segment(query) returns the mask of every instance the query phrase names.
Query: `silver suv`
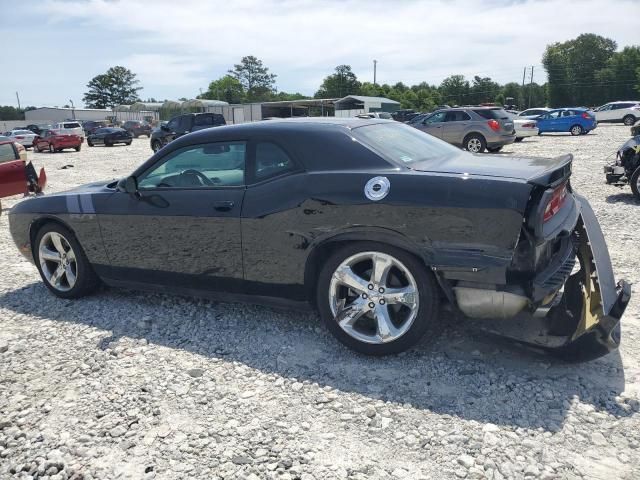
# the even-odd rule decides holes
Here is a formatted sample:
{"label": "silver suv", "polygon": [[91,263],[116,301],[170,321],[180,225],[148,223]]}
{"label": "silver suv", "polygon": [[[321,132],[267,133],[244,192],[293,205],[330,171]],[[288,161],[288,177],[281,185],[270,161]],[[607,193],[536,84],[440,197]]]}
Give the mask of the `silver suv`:
{"label": "silver suv", "polygon": [[425,118],[420,122],[411,125],[416,128],[439,138],[447,142],[465,149],[473,153],[478,153],[486,151],[497,152],[505,145],[513,143],[516,137],[513,122],[501,107],[460,107],[441,110],[435,112]]}

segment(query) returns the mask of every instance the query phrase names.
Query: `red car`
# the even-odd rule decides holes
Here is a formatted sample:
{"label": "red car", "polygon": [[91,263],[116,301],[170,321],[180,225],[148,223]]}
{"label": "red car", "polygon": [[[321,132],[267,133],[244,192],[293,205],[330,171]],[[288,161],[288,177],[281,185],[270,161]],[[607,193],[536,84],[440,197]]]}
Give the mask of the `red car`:
{"label": "red car", "polygon": [[54,130],[46,130],[41,133],[41,136],[37,136],[34,140],[33,144],[34,152],[41,152],[48,149],[52,153],[61,151],[67,148],[73,148],[77,151],[81,150],[82,139],[80,136],[73,134],[66,134],[58,132]]}
{"label": "red car", "polygon": [[27,164],[20,156],[18,150],[13,141],[0,141],[0,198],[19,194],[38,193],[42,192],[46,184],[46,172],[42,168],[38,177],[31,162]]}

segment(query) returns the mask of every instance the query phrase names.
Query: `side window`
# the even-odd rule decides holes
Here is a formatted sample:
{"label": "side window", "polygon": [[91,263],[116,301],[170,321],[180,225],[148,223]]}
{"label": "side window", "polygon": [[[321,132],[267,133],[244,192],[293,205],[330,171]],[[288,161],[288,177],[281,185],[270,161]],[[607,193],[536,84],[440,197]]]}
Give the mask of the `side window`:
{"label": "side window", "polygon": [[180,120],[180,117],[177,117],[172,119],[168,122],[167,127],[171,132],[176,132],[178,128]]}
{"label": "side window", "polygon": [[185,116],[180,117],[180,121],[177,132],[180,133],[188,132],[191,128],[191,116],[187,115],[183,115]]}
{"label": "side window", "polygon": [[199,127],[202,126],[212,126],[214,125],[213,121],[213,117],[214,116],[205,114],[203,115],[199,115],[195,116],[194,125]]}
{"label": "side window", "polygon": [[548,118],[552,119],[556,119],[560,117],[561,111],[553,111],[555,112],[550,112],[547,114]]}
{"label": "side window", "polygon": [[17,156],[13,146],[11,143],[0,144],[0,163],[12,161],[16,161],[19,157]]}
{"label": "side window", "polygon": [[465,112],[461,111],[457,111],[453,112],[447,112],[445,119],[445,122],[454,122],[465,121],[470,120],[470,116]]}
{"label": "side window", "polygon": [[285,151],[277,145],[269,142],[261,142],[256,144],[255,179],[258,181],[283,174],[295,170],[295,165]]}
{"label": "side window", "polygon": [[138,180],[139,188],[143,189],[158,188],[207,188],[225,186],[244,186],[246,142],[221,142],[207,144],[189,146],[168,154],[162,162],[140,176]]}
{"label": "side window", "polygon": [[439,112],[437,113],[436,113],[424,120],[423,124],[429,124],[443,122],[445,118],[445,116],[447,112]]}

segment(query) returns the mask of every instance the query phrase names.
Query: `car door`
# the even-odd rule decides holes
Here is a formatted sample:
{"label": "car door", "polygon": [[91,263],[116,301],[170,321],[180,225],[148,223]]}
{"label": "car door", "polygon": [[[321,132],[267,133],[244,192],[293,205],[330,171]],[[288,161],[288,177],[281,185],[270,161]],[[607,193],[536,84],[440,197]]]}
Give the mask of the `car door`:
{"label": "car door", "polygon": [[237,292],[241,290],[243,276],[241,242],[240,215],[245,189],[244,173],[247,142],[233,141],[192,145],[168,152],[138,177],[139,196],[117,191],[95,206],[110,267],[102,275],[117,280],[214,291]]}
{"label": "car door", "polygon": [[[241,215],[243,256],[246,292],[255,295],[303,300],[305,296],[303,288],[292,279],[300,278],[301,273],[300,262],[293,257],[304,252],[300,245],[306,241],[296,233],[298,228],[304,229],[300,224],[300,199],[309,194],[302,167],[285,147],[269,139],[258,139],[251,143],[248,171],[248,183]],[[308,218],[312,213],[303,216]]]}
{"label": "car door", "polygon": [[442,127],[443,127],[446,114],[446,111],[442,111],[440,112],[436,112],[431,115],[427,117],[420,123],[414,126],[418,129],[426,133],[428,133],[439,138],[442,138]]}
{"label": "car door", "polygon": [[570,110],[561,110],[556,123],[557,127],[555,131],[563,132],[567,132],[570,130],[571,126],[575,125],[576,121],[577,121],[575,112]]}
{"label": "car door", "polygon": [[464,111],[460,110],[461,111],[448,111],[445,116],[443,125],[441,129],[442,133],[442,139],[449,143],[461,145],[463,141],[467,127],[472,118]]}
{"label": "car door", "polygon": [[13,143],[0,143],[0,197],[4,197],[24,193],[27,191],[27,182],[24,161],[20,159],[18,152]]}
{"label": "car door", "polygon": [[610,121],[614,118],[615,114],[614,108],[614,104],[606,104],[598,109],[596,113],[596,117],[598,121]]}
{"label": "car door", "polygon": [[561,111],[559,110],[549,112],[544,116],[545,120],[545,131],[554,132],[560,131],[559,130],[561,119],[560,120]]}

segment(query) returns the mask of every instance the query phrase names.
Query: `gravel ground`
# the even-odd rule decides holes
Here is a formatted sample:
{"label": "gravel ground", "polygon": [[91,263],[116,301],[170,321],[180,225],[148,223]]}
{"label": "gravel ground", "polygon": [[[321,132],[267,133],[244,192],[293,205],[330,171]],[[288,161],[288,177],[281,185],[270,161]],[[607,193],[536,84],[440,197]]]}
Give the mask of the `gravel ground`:
{"label": "gravel ground", "polygon": [[[0,478],[84,479],[139,478],[176,479],[357,479],[552,478],[640,479],[640,332],[638,232],[640,228],[640,205],[629,192],[605,184],[602,169],[606,157],[628,138],[628,127],[603,125],[586,137],[540,136],[506,148],[507,153],[549,157],[568,152],[575,154],[573,185],[591,201],[603,227],[617,276],[633,282],[634,297],[623,320],[623,344],[620,351],[588,364],[568,365],[472,330],[460,320],[452,320],[437,342],[395,357],[377,359],[358,356],[339,345],[320,325],[316,314],[108,289],[80,301],[59,300],[45,290],[34,267],[20,256],[9,235],[6,211],[0,222]],[[130,147],[84,148],[81,152],[29,154],[37,166],[46,165],[50,191],[59,191],[87,182],[124,176],[151,154],[147,139],[138,139]],[[5,210],[21,199],[2,199]]]}

